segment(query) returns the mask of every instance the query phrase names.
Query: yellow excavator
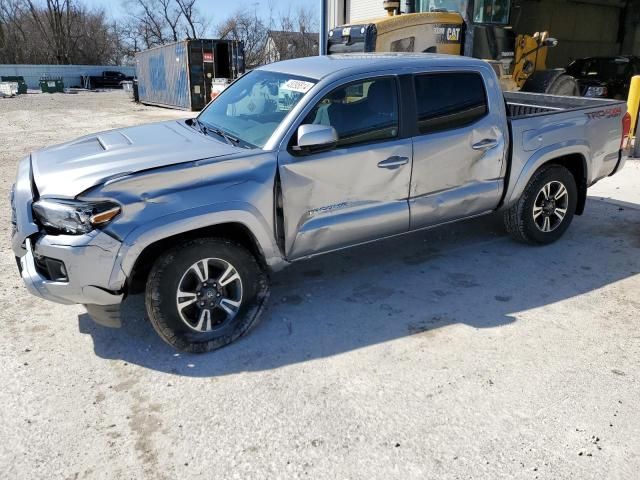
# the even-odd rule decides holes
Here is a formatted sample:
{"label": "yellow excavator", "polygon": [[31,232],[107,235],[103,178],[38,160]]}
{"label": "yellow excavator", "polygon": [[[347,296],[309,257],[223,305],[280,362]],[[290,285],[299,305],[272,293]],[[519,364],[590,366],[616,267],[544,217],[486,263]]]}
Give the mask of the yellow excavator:
{"label": "yellow excavator", "polygon": [[546,69],[547,49],[558,44],[544,32],[531,35],[514,33],[510,25],[512,13],[512,0],[421,0],[405,1],[405,13],[401,13],[400,2],[387,0],[382,3],[388,16],[340,26],[329,31],[327,50],[328,54],[350,52],[423,52],[470,56],[486,60],[493,65],[504,90],[516,90],[563,95],[579,95],[577,81],[562,69]]}

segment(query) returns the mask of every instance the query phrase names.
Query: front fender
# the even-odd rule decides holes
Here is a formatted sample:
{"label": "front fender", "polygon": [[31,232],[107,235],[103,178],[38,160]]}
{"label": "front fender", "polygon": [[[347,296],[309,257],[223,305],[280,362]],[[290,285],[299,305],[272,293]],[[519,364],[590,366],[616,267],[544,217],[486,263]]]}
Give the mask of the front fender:
{"label": "front fender", "polygon": [[140,255],[149,245],[172,236],[198,229],[228,223],[239,223],[246,227],[253,235],[263,253],[266,264],[273,270],[277,270],[283,267],[285,262],[279,252],[268,223],[262,216],[255,207],[248,203],[239,201],[231,201],[187,209],[154,219],[135,228],[124,238],[111,275],[111,279],[114,284],[122,283],[122,277],[129,277],[137,259]]}
{"label": "front fender", "polygon": [[[589,145],[585,142],[577,140],[573,140],[543,147],[538,150],[524,162],[524,165],[519,169],[517,164],[513,163],[509,183],[505,197],[504,207],[507,208],[513,205],[520,197],[523,193],[526,186],[536,171],[544,165],[556,159],[570,155],[579,155],[584,159],[590,158],[591,153]],[[585,164],[587,175],[587,184],[590,184],[590,169]]]}

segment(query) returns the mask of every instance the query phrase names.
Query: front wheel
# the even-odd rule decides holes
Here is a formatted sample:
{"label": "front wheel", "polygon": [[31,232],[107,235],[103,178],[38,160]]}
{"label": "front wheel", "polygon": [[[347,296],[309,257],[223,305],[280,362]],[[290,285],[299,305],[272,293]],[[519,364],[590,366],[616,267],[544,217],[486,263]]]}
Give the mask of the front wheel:
{"label": "front wheel", "polygon": [[205,238],[190,241],[166,252],[157,259],[152,268],[147,281],[145,300],[148,315],[153,327],[163,340],[178,350],[194,353],[203,353],[223,347],[243,335],[257,322],[261,308],[267,295],[267,284],[266,277],[254,257],[242,246],[223,239]]}
{"label": "front wheel", "polygon": [[529,182],[517,203],[506,211],[504,217],[504,223],[509,233],[517,240],[533,244],[549,244],[560,238],[569,226],[574,215],[577,203],[577,188],[575,180],[571,172],[561,165],[551,165],[538,171]]}

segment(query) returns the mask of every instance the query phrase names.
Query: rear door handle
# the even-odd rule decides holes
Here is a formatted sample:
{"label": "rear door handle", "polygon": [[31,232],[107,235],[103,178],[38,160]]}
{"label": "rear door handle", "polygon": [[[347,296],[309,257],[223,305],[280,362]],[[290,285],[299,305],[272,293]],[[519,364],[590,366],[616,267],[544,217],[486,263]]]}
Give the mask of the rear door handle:
{"label": "rear door handle", "polygon": [[401,156],[392,156],[384,160],[379,162],[377,165],[379,168],[394,169],[406,164],[409,162],[409,158]]}
{"label": "rear door handle", "polygon": [[497,139],[486,138],[486,139],[481,140],[478,142],[473,144],[472,147],[475,150],[487,150],[495,147],[499,144]]}

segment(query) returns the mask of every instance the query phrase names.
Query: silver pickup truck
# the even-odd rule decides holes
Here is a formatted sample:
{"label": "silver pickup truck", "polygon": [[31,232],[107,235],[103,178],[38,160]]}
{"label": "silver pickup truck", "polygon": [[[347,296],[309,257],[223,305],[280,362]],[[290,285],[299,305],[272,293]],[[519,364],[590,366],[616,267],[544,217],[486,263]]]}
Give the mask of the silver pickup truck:
{"label": "silver pickup truck", "polygon": [[501,92],[497,77],[488,63],[470,58],[424,54],[360,54],[305,58],[272,64],[255,70],[237,80],[194,119],[157,123],[99,133],[32,153],[20,163],[13,195],[13,248],[22,278],[31,293],[55,302],[84,304],[96,321],[118,323],[120,304],[126,295],[144,292],[148,316],[157,333],[175,349],[202,353],[226,345],[247,332],[256,321],[268,294],[268,274],[294,261],[359,244],[502,210],[507,229],[516,239],[538,245],[555,241],[567,230],[574,214],[583,214],[588,186],[623,168],[623,143],[629,130],[625,104],[618,101]]}

